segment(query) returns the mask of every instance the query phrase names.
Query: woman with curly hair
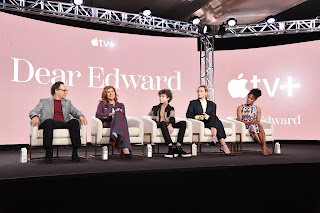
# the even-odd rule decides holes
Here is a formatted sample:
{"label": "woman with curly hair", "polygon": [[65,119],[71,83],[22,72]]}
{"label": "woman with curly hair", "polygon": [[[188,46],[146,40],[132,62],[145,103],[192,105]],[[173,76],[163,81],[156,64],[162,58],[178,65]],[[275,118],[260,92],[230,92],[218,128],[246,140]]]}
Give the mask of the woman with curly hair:
{"label": "woman with curly hair", "polygon": [[126,117],[124,104],[118,102],[118,96],[114,87],[112,86],[106,86],[103,90],[102,94],[101,99],[97,108],[96,117],[102,121],[104,128],[110,128],[110,140],[115,146],[117,148],[121,151],[121,158],[125,157],[127,160],[132,158],[130,141],[127,121]]}
{"label": "woman with curly hair", "polygon": [[261,90],[259,89],[252,89],[249,93],[247,97],[247,103],[245,104],[240,105],[237,109],[237,119],[242,122],[245,123],[246,127],[254,141],[258,142],[261,146],[263,156],[264,155],[268,155],[273,153],[267,148],[266,143],[266,139],[264,130],[260,122],[261,115],[261,111],[260,107],[257,107],[254,103],[257,99],[257,98],[261,96]]}

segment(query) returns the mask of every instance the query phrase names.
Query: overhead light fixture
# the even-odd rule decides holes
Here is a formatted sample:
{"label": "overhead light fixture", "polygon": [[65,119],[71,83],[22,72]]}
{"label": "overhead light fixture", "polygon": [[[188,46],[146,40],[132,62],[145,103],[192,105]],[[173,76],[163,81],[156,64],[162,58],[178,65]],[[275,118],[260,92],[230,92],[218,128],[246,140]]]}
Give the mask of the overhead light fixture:
{"label": "overhead light fixture", "polygon": [[84,0],[72,0],[72,3],[77,6],[83,5],[84,4]]}
{"label": "overhead light fixture", "polygon": [[194,25],[199,25],[200,23],[201,22],[199,17],[195,16],[194,16],[190,18],[189,21],[191,23]]}
{"label": "overhead light fixture", "polygon": [[142,9],[140,13],[141,15],[146,16],[146,17],[151,16],[152,13],[150,9],[146,7]]}
{"label": "overhead light fixture", "polygon": [[273,24],[277,21],[276,20],[275,16],[269,16],[266,18],[266,22],[269,24]]}
{"label": "overhead light fixture", "polygon": [[228,19],[226,23],[227,23],[228,26],[232,27],[236,25],[237,24],[237,20],[235,18],[232,18]]}

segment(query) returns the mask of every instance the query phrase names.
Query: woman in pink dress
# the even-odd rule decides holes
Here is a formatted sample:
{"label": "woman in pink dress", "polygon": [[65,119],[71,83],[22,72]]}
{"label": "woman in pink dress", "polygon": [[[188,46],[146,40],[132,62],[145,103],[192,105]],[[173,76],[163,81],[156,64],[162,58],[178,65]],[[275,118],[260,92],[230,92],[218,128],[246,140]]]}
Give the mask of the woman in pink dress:
{"label": "woman in pink dress", "polygon": [[252,89],[249,93],[247,97],[247,103],[239,106],[237,109],[237,119],[242,122],[245,123],[246,127],[254,141],[258,142],[261,146],[263,156],[264,155],[268,155],[273,153],[267,148],[266,144],[266,140],[265,133],[261,124],[260,123],[261,113],[261,109],[255,105],[254,106],[254,102],[258,99],[257,98],[261,96],[261,90],[259,89]]}

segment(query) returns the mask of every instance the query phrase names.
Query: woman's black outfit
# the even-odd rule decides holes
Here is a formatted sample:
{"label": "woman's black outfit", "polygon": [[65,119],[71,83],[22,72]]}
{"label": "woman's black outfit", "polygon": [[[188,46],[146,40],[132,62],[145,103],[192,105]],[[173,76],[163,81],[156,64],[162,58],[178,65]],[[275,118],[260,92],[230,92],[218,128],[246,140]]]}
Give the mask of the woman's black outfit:
{"label": "woman's black outfit", "polygon": [[[210,116],[209,117],[208,119],[205,119],[201,121],[205,123],[205,128],[209,128],[213,127],[217,129],[217,134],[216,136],[218,140],[222,139],[222,138],[226,139],[226,136],[222,122],[219,119],[216,115],[216,108],[217,108],[215,103],[209,100],[207,100],[207,107],[205,113]],[[194,118],[198,115],[202,115],[204,113],[203,110],[201,103],[199,99],[197,99],[190,101],[187,111],[186,116],[186,117],[196,119]]]}

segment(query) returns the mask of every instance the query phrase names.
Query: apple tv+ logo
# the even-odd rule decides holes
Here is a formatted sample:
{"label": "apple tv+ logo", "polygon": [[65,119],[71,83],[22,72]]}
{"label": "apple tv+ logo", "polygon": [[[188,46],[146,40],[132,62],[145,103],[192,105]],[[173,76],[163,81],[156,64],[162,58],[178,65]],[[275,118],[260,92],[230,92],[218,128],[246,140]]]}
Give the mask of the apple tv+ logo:
{"label": "apple tv+ logo", "polygon": [[95,38],[91,40],[91,42],[92,46],[96,47],[100,46],[101,47],[109,48],[113,48],[115,47],[115,43],[112,41],[106,41],[102,39],[98,39],[96,36]]}
{"label": "apple tv+ logo", "polygon": [[[279,86],[280,78],[276,78],[274,81],[273,86],[271,87],[268,80],[267,79],[258,79],[258,75],[253,75],[253,79],[249,81],[253,84],[253,88],[257,88],[260,86],[257,84],[261,83],[261,80],[262,80],[267,92],[270,97],[274,97],[276,92],[278,88],[283,89],[287,89],[287,95],[289,96],[293,96],[293,92],[295,88],[296,89],[300,88],[300,84],[296,83],[293,83],[293,78],[291,77],[287,77],[287,81]],[[232,79],[228,84],[228,91],[230,95],[234,98],[243,98],[247,96],[249,92],[246,87],[248,80],[244,79],[242,79],[243,75],[243,73],[241,73],[238,77],[238,79]]]}

